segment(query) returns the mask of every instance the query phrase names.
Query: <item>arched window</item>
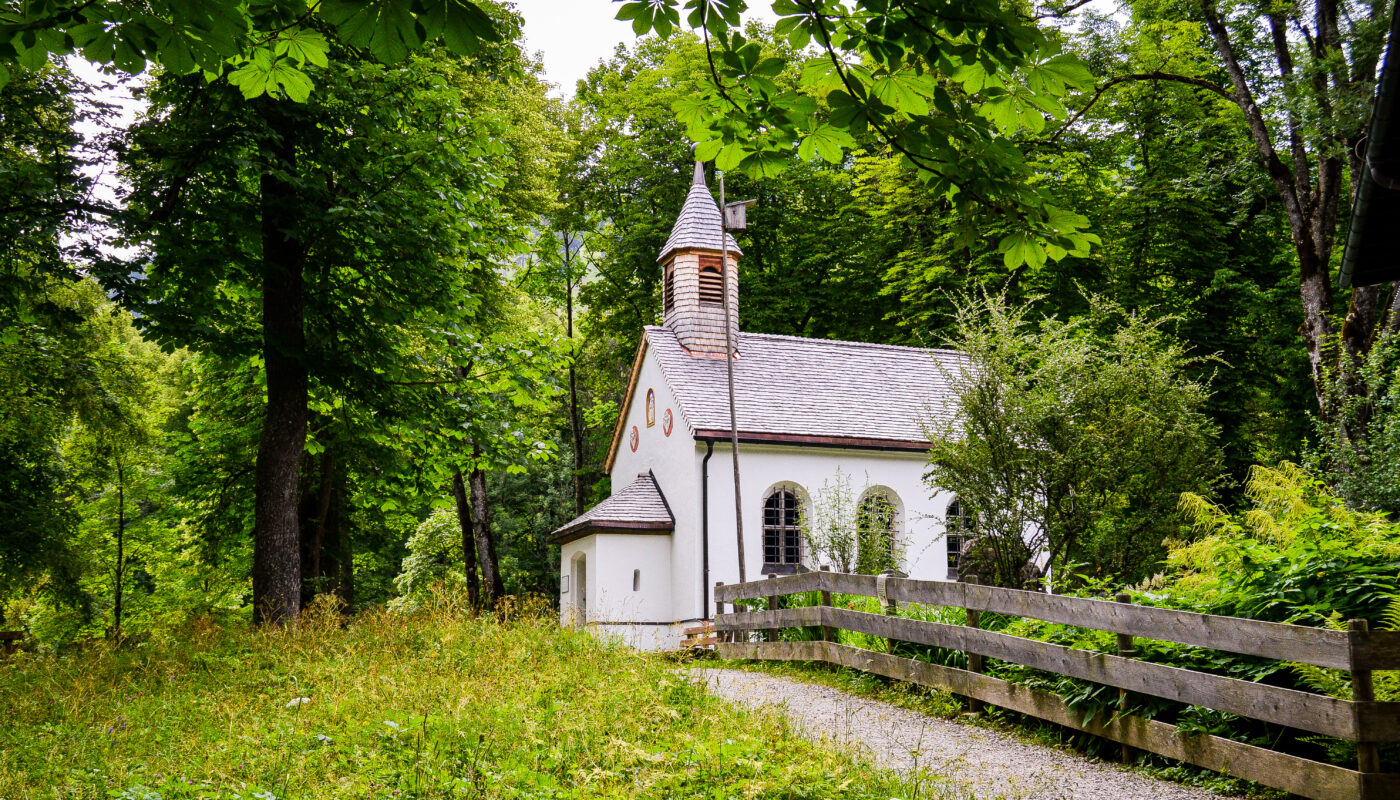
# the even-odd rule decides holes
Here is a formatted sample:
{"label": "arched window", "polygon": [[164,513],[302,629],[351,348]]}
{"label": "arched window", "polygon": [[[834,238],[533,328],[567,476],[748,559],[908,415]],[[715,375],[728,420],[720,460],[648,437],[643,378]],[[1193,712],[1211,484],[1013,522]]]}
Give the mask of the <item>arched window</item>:
{"label": "arched window", "polygon": [[945,521],[945,534],[947,558],[947,577],[951,580],[958,579],[958,565],[963,546],[973,533],[974,525],[973,517],[956,496],[948,505]]}
{"label": "arched window", "polygon": [[897,506],[889,494],[882,490],[869,492],[861,501],[857,510],[857,572],[864,574],[876,574],[896,567],[895,539],[898,516]]}
{"label": "arched window", "polygon": [[765,501],[763,522],[764,542],[764,572],[792,572],[801,560],[800,508],[797,495],[789,489],[779,489],[772,492]]}
{"label": "arched window", "polygon": [[699,301],[703,304],[719,305],[723,303],[723,284],[722,265],[718,258],[712,258],[701,257],[698,279],[699,283]]}

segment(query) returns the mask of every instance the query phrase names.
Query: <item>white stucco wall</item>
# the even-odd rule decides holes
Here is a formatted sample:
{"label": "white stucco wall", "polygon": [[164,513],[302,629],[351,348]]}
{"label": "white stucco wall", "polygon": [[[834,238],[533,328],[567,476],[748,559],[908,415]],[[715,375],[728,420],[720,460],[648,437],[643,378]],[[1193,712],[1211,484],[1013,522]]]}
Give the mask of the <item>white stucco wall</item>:
{"label": "white stucco wall", "polygon": [[[577,574],[576,556],[582,555],[586,566],[587,622],[672,622],[671,605],[671,536],[656,534],[620,534],[598,533],[561,545],[561,623],[578,622],[577,609],[582,595]],[[568,591],[563,591],[564,577],[568,578]]]}
{"label": "white stucco wall", "polygon": [[672,580],[671,559],[671,537],[666,535],[597,534],[597,552],[599,579],[594,613],[590,615],[592,620],[601,623],[624,622],[673,622],[671,595]]}
{"label": "white stucco wall", "polygon": [[[701,572],[700,567],[700,465],[693,433],[652,354],[648,352],[643,356],[630,406],[625,410],[621,439],[611,473],[614,491],[621,489],[641,474],[652,471],[676,521],[675,531],[670,538],[670,599],[668,605],[673,620],[694,620],[700,617]],[[648,390],[655,391],[656,418],[653,426],[646,425],[646,399]],[[672,410],[673,426],[669,437],[664,432],[665,412]],[[630,446],[630,431],[635,426],[638,431],[638,448],[634,453]]]}
{"label": "white stucco wall", "polygon": [[[896,538],[904,559],[903,570],[913,578],[946,580],[947,566],[944,520],[951,493],[928,489],[922,481],[926,460],[924,453],[740,444],[740,467],[747,574],[749,581],[760,577],[763,559],[762,510],[766,497],[777,484],[794,485],[806,509],[821,494],[825,483],[835,483],[837,468],[850,477],[852,494],[857,500],[866,488],[882,487],[896,496],[901,511]],[[731,451],[727,443],[717,443],[710,465],[710,503],[711,581],[738,582]]]}

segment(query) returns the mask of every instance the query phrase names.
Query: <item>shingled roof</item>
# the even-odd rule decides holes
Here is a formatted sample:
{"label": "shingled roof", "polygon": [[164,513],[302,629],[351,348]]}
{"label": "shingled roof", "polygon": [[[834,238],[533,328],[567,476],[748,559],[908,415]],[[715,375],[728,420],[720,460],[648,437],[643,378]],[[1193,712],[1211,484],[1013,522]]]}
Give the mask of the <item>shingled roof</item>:
{"label": "shingled roof", "polygon": [[[918,451],[929,447],[924,424],[952,424],[956,401],[951,381],[965,365],[965,358],[953,351],[740,332],[734,371],[736,408],[741,440]],[[662,326],[647,326],[644,336],[680,406],[680,412],[697,438],[726,438],[730,429],[724,359],[692,356],[680,345],[673,330]]]}
{"label": "shingled roof", "polygon": [[[706,184],[702,163],[696,162],[693,180],[684,205],[674,225],[669,238],[657,259],[662,262],[674,251],[684,249],[700,249],[720,252],[722,248],[722,222],[720,210]],[[723,234],[728,240],[728,250],[737,255],[743,255],[731,235]]]}
{"label": "shingled roof", "polygon": [[596,532],[665,533],[674,530],[674,519],[667,502],[652,473],[641,473],[631,484],[552,533],[555,543],[562,543]]}

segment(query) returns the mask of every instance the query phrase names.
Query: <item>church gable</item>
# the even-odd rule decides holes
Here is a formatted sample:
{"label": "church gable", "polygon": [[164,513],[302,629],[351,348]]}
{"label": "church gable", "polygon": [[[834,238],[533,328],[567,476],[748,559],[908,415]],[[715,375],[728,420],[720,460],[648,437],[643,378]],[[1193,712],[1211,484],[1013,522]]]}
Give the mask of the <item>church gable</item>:
{"label": "church gable", "polygon": [[648,336],[644,333],[638,349],[604,466],[606,474],[611,474],[620,456],[626,453],[646,452],[648,448],[671,446],[670,441],[683,442],[688,448],[695,435],[695,428],[688,418],[664,370],[655,359]]}

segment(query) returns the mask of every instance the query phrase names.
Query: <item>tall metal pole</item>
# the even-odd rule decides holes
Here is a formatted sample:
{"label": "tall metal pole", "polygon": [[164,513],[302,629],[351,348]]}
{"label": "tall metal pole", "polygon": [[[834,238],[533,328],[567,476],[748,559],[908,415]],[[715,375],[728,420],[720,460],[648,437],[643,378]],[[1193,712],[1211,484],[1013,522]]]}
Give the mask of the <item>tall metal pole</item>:
{"label": "tall metal pole", "polygon": [[727,245],[728,234],[725,216],[725,187],[723,171],[719,173],[722,258],[723,299],[729,410],[731,426],[730,434],[732,451],[738,563],[740,584],[746,581],[745,549],[743,523],[743,506],[741,497],[737,421],[735,398],[733,365],[735,350],[733,340],[730,283],[732,277]]}

